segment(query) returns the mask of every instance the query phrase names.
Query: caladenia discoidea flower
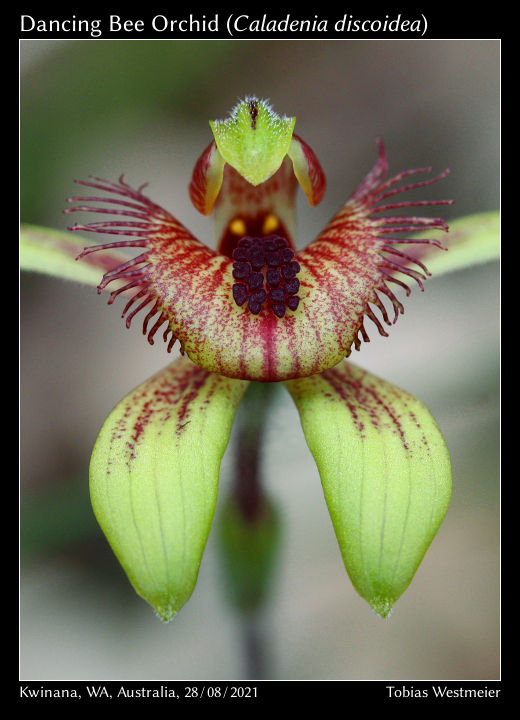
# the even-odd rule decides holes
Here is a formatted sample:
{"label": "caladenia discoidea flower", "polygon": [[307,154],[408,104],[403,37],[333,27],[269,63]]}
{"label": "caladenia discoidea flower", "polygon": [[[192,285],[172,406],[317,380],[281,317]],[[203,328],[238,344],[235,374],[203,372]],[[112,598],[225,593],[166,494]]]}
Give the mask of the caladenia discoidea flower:
{"label": "caladenia discoidea flower", "polygon": [[[443,249],[437,237],[407,237],[420,231],[448,231],[442,218],[402,214],[405,209],[449,204],[444,200],[399,200],[399,192],[427,187],[447,174],[423,178],[432,168],[407,170],[387,179],[387,161],[382,141],[374,168],[319,235],[302,250],[296,244],[294,210],[296,189],[300,184],[312,206],[321,202],[326,179],[314,152],[294,131],[295,119],[276,115],[267,102],[250,96],[237,104],[226,119],[210,123],[214,138],[196,163],[188,193],[198,211],[214,217],[216,250],[196,239],[185,226],[122,178],[116,183],[94,178],[78,183],[90,189],[88,195],[69,199],[74,204],[66,210],[111,214],[111,219],[75,225],[69,229],[122,236],[104,244],[88,246],[78,255],[82,263],[106,270],[97,290],[111,289],[109,303],[124,295],[123,316],[128,328],[138,313],[144,314],[143,331],[151,344],[160,334],[170,352],[177,339],[183,356],[127,395],[109,415],[94,446],[90,471],[91,494],[95,515],[136,591],[168,622],[192,594],[215,510],[221,458],[226,448],[235,413],[250,382],[283,384],[297,405],[305,438],[316,462],[345,567],[357,591],[384,618],[411,581],[446,512],[451,494],[450,458],[442,434],[427,408],[412,395],[344,360],[368,340],[367,317],[382,336],[404,310],[395,289],[409,293],[412,282],[421,289],[428,272],[424,260]],[[131,259],[122,257],[119,248],[138,248],[139,254]],[[64,255],[73,251],[58,239],[55,244]]]}

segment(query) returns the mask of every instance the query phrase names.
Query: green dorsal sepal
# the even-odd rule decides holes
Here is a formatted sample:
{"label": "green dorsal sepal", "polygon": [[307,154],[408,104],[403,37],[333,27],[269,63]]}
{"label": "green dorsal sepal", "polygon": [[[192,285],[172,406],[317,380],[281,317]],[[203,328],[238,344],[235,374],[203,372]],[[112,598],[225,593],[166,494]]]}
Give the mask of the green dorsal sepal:
{"label": "green dorsal sepal", "polygon": [[277,115],[265,100],[260,100],[255,97],[247,97],[237,104],[228,117],[222,120],[209,121],[219,151],[226,162],[255,187],[270,178],[279,168],[289,149],[296,119]]}

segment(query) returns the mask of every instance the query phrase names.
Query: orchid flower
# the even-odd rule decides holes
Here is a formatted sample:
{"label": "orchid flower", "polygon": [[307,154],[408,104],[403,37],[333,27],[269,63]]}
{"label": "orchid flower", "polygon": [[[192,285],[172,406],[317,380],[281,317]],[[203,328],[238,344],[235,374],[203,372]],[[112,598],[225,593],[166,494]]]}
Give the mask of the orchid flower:
{"label": "orchid flower", "polygon": [[[192,594],[215,510],[221,458],[227,446],[235,413],[250,383],[282,383],[296,404],[305,438],[317,464],[326,501],[347,572],[357,592],[383,617],[387,617],[415,574],[447,511],[451,492],[450,457],[441,432],[427,408],[411,394],[345,360],[369,338],[365,323],[369,318],[383,337],[404,310],[396,292],[410,295],[411,283],[422,289],[430,261],[443,272],[476,260],[494,257],[495,218],[474,216],[454,223],[454,261],[451,268],[433,256],[445,254],[439,236],[449,230],[442,218],[402,214],[403,210],[446,205],[448,200],[398,200],[399,193],[429,186],[447,175],[429,176],[430,167],[401,172],[387,180],[387,162],[382,140],[375,166],[315,240],[300,250],[296,244],[294,208],[298,183],[312,206],[318,205],[325,191],[325,175],[313,150],[294,132],[295,118],[277,115],[266,101],[247,96],[224,120],[210,122],[213,138],[196,163],[189,188],[190,200],[201,214],[214,216],[216,250],[198,240],[175,218],[125,181],[111,182],[94,177],[78,183],[89,189],[86,196],[70,198],[70,212],[110,214],[111,219],[74,225],[70,230],[112,234],[121,238],[84,248],[64,233],[24,228],[21,266],[98,285],[98,293],[110,288],[109,305],[122,295],[126,300],[122,313],[128,328],[139,311],[144,313],[143,331],[151,345],[160,333],[170,352],[178,339],[182,356],[127,395],[107,417],[94,447],[90,469],[91,499],[99,523],[133,586],[165,622],[171,620]],[[119,249],[136,248],[140,253],[129,260]]]}

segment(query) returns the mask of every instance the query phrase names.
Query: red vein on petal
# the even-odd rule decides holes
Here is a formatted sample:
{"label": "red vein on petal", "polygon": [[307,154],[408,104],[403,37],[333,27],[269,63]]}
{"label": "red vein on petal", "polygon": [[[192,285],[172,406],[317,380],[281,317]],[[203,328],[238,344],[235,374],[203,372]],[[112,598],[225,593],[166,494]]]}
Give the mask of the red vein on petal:
{"label": "red vein on petal", "polygon": [[[161,299],[156,287],[152,254],[157,245],[157,238],[166,237],[170,243],[180,240],[196,241],[187,230],[168,213],[143,195],[141,191],[147,184],[134,191],[121,177],[118,185],[95,177],[90,181],[75,181],[79,184],[101,190],[113,194],[120,194],[119,198],[93,196],[69,199],[70,202],[98,202],[116,204],[115,208],[101,208],[83,205],[68,208],[63,212],[99,212],[117,216],[118,220],[76,224],[68,229],[75,231],[82,230],[91,232],[123,235],[125,239],[85,248],[77,259],[83,258],[91,253],[112,248],[128,247],[133,248],[141,247],[146,248],[146,252],[121,264],[105,273],[98,287],[98,292],[102,291],[108,284],[116,280],[130,282],[111,292],[108,303],[112,304],[121,293],[127,294],[136,287],[137,291],[124,308],[122,315],[123,318],[136,301],[146,295],[145,299],[128,314],[125,325],[129,328],[134,315],[154,300],[154,305],[143,320],[143,333],[148,335],[148,341],[153,344],[155,335],[160,326],[170,319],[161,304]],[[148,333],[147,329],[150,320],[158,312],[159,316]],[[172,337],[167,345],[170,352],[176,336],[171,327]],[[140,217],[141,221],[127,220],[126,217]],[[121,198],[130,198],[133,202]]]}
{"label": "red vein on petal", "polygon": [[[425,265],[414,257],[391,246],[401,244],[431,245],[445,249],[438,240],[423,238],[419,240],[401,238],[396,235],[430,229],[447,231],[448,227],[442,218],[435,217],[391,215],[377,218],[372,216],[382,211],[414,207],[452,204],[450,200],[413,200],[377,205],[385,199],[396,194],[430,185],[447,176],[448,170],[435,177],[395,187],[401,181],[409,176],[431,172],[431,167],[418,168],[401,172],[385,181],[388,168],[383,143],[378,138],[379,154],[375,165],[347,202],[331,220],[323,231],[296,259],[304,265],[309,259],[322,273],[322,283],[329,284],[331,292],[343,308],[354,307],[353,288],[357,289],[358,299],[362,299],[361,313],[354,325],[353,345],[359,350],[361,341],[369,341],[362,315],[369,317],[383,336],[387,334],[374,312],[378,310],[386,324],[393,324],[404,310],[403,306],[389,287],[389,283],[398,284],[409,296],[410,290],[405,278],[416,281],[420,289],[424,289],[422,282],[430,273]],[[389,319],[379,293],[384,295],[391,301],[394,311],[393,323]],[[417,266],[422,272],[410,266]]]}

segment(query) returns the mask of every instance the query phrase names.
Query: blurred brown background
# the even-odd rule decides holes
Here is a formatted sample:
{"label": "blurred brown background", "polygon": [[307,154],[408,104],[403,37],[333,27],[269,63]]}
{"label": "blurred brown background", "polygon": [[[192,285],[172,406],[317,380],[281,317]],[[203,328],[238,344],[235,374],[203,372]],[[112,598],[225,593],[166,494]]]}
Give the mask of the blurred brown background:
{"label": "blurred brown background", "polygon": [[[221,117],[246,93],[269,98],[277,111],[297,117],[296,131],[314,148],[328,176],[328,192],[315,210],[299,202],[300,245],[309,242],[357,185],[376,159],[376,135],[385,139],[391,172],[432,164],[437,172],[450,166],[452,175],[420,197],[455,198],[444,214],[447,219],[498,207],[499,143],[499,41],[21,41],[21,220],[63,229],[71,218],[61,214],[67,196],[79,193],[72,181],[93,174],[115,181],[123,171],[134,186],[149,180],[148,193],[209,244],[212,240],[210,221],[197,213],[188,201],[187,186],[195,160],[211,139],[208,120]],[[404,315],[385,340],[374,330],[353,361],[414,393],[430,407],[448,441],[454,466],[454,495],[448,515],[411,585],[387,622],[379,619],[355,593],[344,570],[320,488],[319,478],[290,400],[282,392],[269,428],[265,452],[266,483],[284,519],[284,532],[274,591],[262,625],[269,652],[269,677],[277,679],[493,679],[499,676],[498,263],[429,280],[423,294],[414,288]],[[212,679],[245,677],[239,630],[223,596],[212,531],[194,595],[172,624],[164,627],[129,585],[94,520],[88,497],[88,466],[91,447],[108,412],[125,394],[171,360],[161,342],[151,348],[141,335],[138,322],[127,332],[120,318],[121,307],[108,307],[95,290],[37,275],[21,277],[22,479],[21,678],[26,679]],[[221,492],[227,492],[233,440],[222,464]]]}

